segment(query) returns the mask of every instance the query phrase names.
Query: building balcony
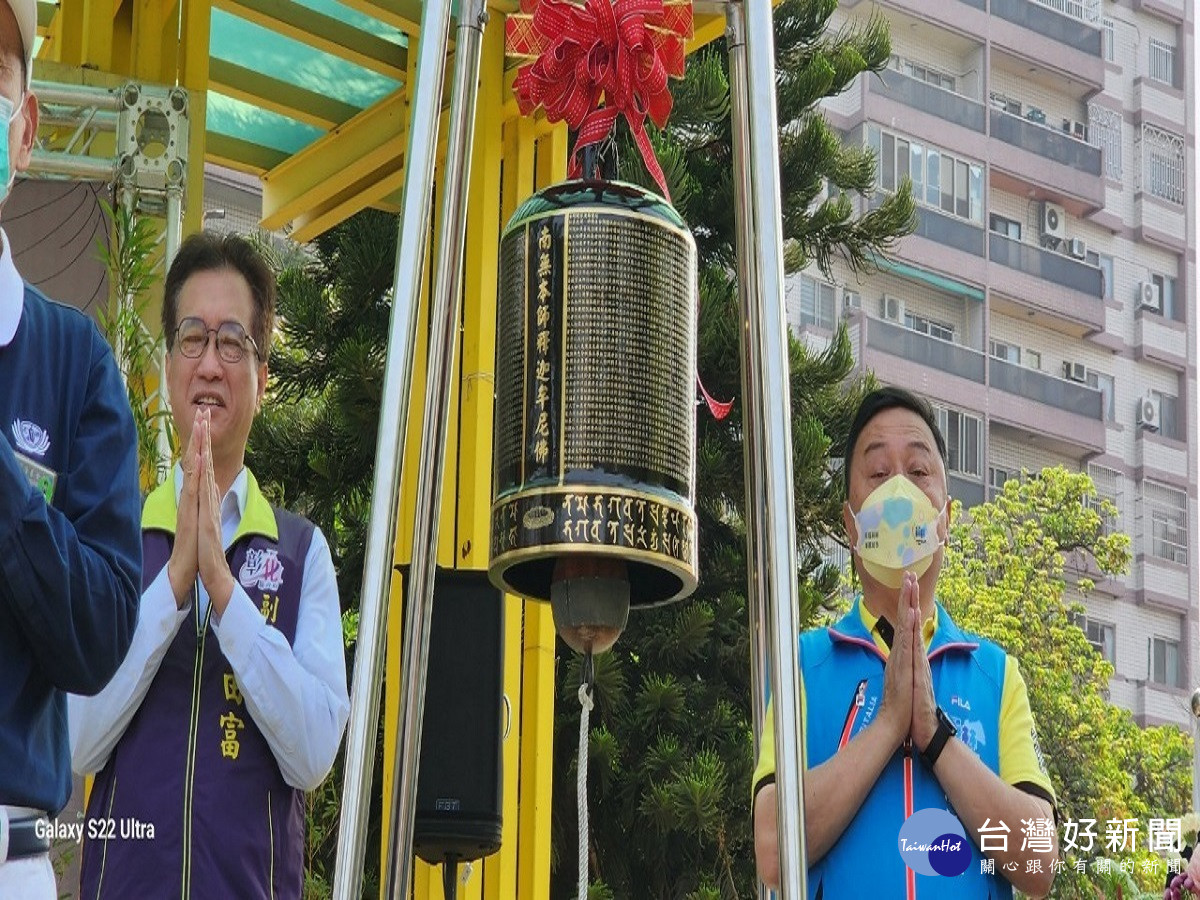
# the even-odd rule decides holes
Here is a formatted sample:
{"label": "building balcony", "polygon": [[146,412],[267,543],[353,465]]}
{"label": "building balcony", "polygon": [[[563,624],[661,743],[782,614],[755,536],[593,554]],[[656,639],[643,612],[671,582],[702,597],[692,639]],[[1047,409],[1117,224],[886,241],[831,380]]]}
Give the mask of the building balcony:
{"label": "building balcony", "polygon": [[[988,280],[993,296],[1001,295],[1030,314],[1042,314],[1050,319],[1049,328],[1080,337],[1105,330],[1105,308],[1103,298],[1103,275],[1099,268],[1065,255],[1016,240],[993,231],[989,235],[989,257]],[[1001,309],[1014,315],[1020,313]],[[1048,287],[1046,281],[1058,287]]]}
{"label": "building balcony", "polygon": [[985,231],[983,227],[925,206],[917,206],[917,225],[913,234],[926,238],[941,246],[950,247],[981,258],[985,256]]}
{"label": "building balcony", "polygon": [[955,473],[948,473],[948,488],[951,498],[960,502],[964,509],[970,509],[983,503],[987,498],[983,483],[976,481]]}
{"label": "building balcony", "polygon": [[1017,25],[1026,31],[1047,38],[1100,62],[1102,67],[1102,35],[1097,27],[1030,0],[991,0],[991,13],[995,16]]}
{"label": "building balcony", "polygon": [[965,346],[925,335],[898,324],[877,319],[871,319],[867,329],[867,346],[872,349],[975,382],[981,385],[985,382],[985,358],[983,353]]}
{"label": "building balcony", "polygon": [[990,134],[1001,143],[994,143],[991,161],[992,171],[1008,176],[1008,182],[999,182],[997,186],[1022,194],[1028,193],[1023,188],[1033,187],[1044,193],[1074,202],[1067,204],[1082,212],[1090,212],[1104,206],[1103,160],[1101,150],[1057,129],[995,108],[990,108]]}
{"label": "building balcony", "polygon": [[1105,448],[1106,429],[1103,417],[1103,401],[1101,392],[1085,385],[1050,376],[1042,372],[994,358],[989,358],[989,412],[992,421],[1021,432],[1016,438],[1077,458],[1080,450],[1098,452]]}
{"label": "building balcony", "polygon": [[986,130],[986,111],[982,103],[949,90],[929,84],[898,71],[890,69],[880,73],[879,77],[869,80],[869,90],[910,107],[980,133]]}

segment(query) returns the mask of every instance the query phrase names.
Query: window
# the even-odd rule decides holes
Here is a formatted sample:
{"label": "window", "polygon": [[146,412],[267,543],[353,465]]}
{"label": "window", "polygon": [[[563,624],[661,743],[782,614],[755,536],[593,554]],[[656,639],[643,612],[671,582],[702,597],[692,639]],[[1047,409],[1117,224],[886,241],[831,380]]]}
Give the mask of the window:
{"label": "window", "polygon": [[1149,42],[1149,76],[1152,80],[1175,87],[1176,83],[1175,46],[1152,38]]}
{"label": "window", "polygon": [[1109,662],[1115,664],[1115,625],[1093,619],[1083,615],[1074,616],[1074,622],[1084,633],[1088,641],[1100,656]]}
{"label": "window", "polygon": [[917,80],[954,92],[956,88],[956,77],[926,65],[892,55],[892,67]]}
{"label": "window", "polygon": [[1088,498],[1086,505],[1101,513],[1101,501],[1106,500],[1116,506],[1116,513],[1105,516],[1104,527],[1105,534],[1112,534],[1124,531],[1123,518],[1123,509],[1124,477],[1119,471],[1089,463],[1088,472],[1096,489],[1096,498]]}
{"label": "window", "polygon": [[1143,485],[1146,516],[1151,523],[1149,552],[1154,557],[1186,565],[1188,541],[1186,494],[1182,491],[1147,479]]}
{"label": "window", "polygon": [[978,478],[981,474],[981,423],[979,418],[959,411],[937,408],[938,425],[946,440],[948,460],[947,471]]}
{"label": "window", "polygon": [[1087,384],[1091,387],[1097,389],[1101,392],[1105,421],[1116,422],[1115,393],[1115,380],[1113,376],[1095,371],[1089,367],[1087,371]]}
{"label": "window", "polygon": [[808,326],[821,328],[832,331],[835,327],[836,292],[834,286],[828,283],[811,278],[805,274],[800,276],[800,292],[798,316],[793,315],[793,322],[800,328]]}
{"label": "window", "polygon": [[996,496],[1002,492],[1004,484],[1009,480],[1017,477],[1017,473],[1004,468],[993,466],[989,466],[988,470],[989,486],[989,499],[994,500]]}
{"label": "window", "polygon": [[1122,172],[1122,149],[1123,117],[1120,112],[1092,102],[1088,107],[1088,133],[1089,143],[1101,150],[1104,162],[1105,176],[1120,180]]}
{"label": "window", "polygon": [[998,214],[992,213],[989,218],[989,226],[990,230],[1006,236],[1017,241],[1021,239],[1021,222],[1007,218]]}
{"label": "window", "polygon": [[1174,439],[1182,439],[1183,433],[1182,428],[1183,424],[1180,420],[1180,406],[1178,397],[1154,390],[1149,390],[1149,396],[1158,404],[1160,416],[1159,432],[1162,436]]}
{"label": "window", "polygon": [[1114,298],[1115,275],[1114,272],[1114,257],[1104,254],[1098,254],[1098,265],[1102,273],[1102,277],[1103,299],[1110,300]]}
{"label": "window", "polygon": [[1107,62],[1115,62],[1115,24],[1113,19],[1107,18],[1103,18],[1102,23],[1102,47],[1103,57]]}
{"label": "window", "polygon": [[920,205],[940,210],[950,215],[983,224],[983,166],[960,159],[937,148],[884,131],[874,124],[867,127],[867,144],[876,154],[878,184],[882,190],[895,191],[905,177],[911,178],[914,200]]}
{"label": "window", "polygon": [[1184,143],[1181,137],[1148,124],[1142,124],[1143,189],[1154,196],[1172,203],[1183,204],[1185,192],[1185,174]]}
{"label": "window", "polygon": [[1036,371],[1040,371],[1042,367],[1042,357],[1041,352],[1027,348],[1024,350],[1025,366],[1028,368]]}
{"label": "window", "polygon": [[1154,637],[1149,640],[1149,653],[1148,676],[1149,680],[1155,683],[1172,687],[1182,687],[1180,667],[1178,641],[1166,638]]}
{"label": "window", "polygon": [[1021,348],[1016,345],[992,339],[989,343],[989,352],[992,357],[1006,361],[1016,365],[1021,364]]}
{"label": "window", "polygon": [[954,342],[954,326],[928,319],[922,316],[906,312],[904,318],[905,328],[948,342]]}
{"label": "window", "polygon": [[1151,274],[1151,281],[1158,287],[1162,305],[1162,315],[1166,318],[1181,321],[1183,317],[1183,308],[1176,303],[1176,281],[1174,277],[1158,274]]}

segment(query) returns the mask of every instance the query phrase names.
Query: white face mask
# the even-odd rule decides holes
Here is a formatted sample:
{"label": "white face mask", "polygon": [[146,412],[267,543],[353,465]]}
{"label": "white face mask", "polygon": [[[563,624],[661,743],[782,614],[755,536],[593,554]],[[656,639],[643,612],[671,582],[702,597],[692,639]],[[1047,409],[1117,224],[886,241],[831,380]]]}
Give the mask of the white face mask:
{"label": "white face mask", "polygon": [[905,571],[912,571],[920,578],[933,562],[933,556],[944,542],[940,535],[941,522],[947,511],[946,505],[938,512],[921,489],[903,475],[895,475],[876,488],[865,500],[857,513],[852,512],[857,532],[857,539],[854,549],[867,572],[876,580],[889,587],[900,588]]}
{"label": "white face mask", "polygon": [[0,151],[0,204],[6,199],[11,189],[15,176],[15,172],[12,168],[8,135],[11,125],[20,114],[22,106],[14,107],[13,103],[6,96],[0,95],[0,117],[4,122],[4,137]]}

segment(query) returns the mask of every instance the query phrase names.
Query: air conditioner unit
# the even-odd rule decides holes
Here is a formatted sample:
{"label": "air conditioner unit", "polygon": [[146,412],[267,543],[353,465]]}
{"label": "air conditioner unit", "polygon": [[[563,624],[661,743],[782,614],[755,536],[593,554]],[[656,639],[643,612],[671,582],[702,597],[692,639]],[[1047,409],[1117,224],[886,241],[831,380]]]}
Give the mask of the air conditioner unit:
{"label": "air conditioner unit", "polygon": [[1162,313],[1162,299],[1159,285],[1151,281],[1144,281],[1139,284],[1138,292],[1139,306],[1143,309],[1149,310],[1158,313]]}
{"label": "air conditioner unit", "polygon": [[1087,370],[1085,364],[1078,362],[1064,361],[1063,366],[1063,377],[1069,380],[1083,383],[1087,381]]}
{"label": "air conditioner unit", "polygon": [[1186,565],[1187,563],[1187,550],[1184,548],[1175,548],[1173,551],[1173,561],[1179,564]]}
{"label": "air conditioner unit", "polygon": [[1161,415],[1159,400],[1150,395],[1138,400],[1137,415],[1137,424],[1142,428],[1149,431],[1158,431]]}
{"label": "air conditioner unit", "polygon": [[861,296],[859,292],[846,288],[843,292],[843,310],[861,309]]}
{"label": "air conditioner unit", "polygon": [[1062,240],[1066,237],[1066,222],[1065,213],[1062,207],[1056,204],[1047,201],[1042,204],[1041,227],[1042,236]]}
{"label": "air conditioner unit", "polygon": [[1069,252],[1071,256],[1078,259],[1086,259],[1087,251],[1086,241],[1078,238],[1072,238],[1069,242]]}
{"label": "air conditioner unit", "polygon": [[904,319],[904,304],[902,299],[898,297],[890,295],[884,295],[881,299],[881,317],[886,320],[891,322],[902,323]]}
{"label": "air conditioner unit", "polygon": [[1087,141],[1087,124],[1083,122],[1064,118],[1062,121],[1062,131],[1081,141]]}

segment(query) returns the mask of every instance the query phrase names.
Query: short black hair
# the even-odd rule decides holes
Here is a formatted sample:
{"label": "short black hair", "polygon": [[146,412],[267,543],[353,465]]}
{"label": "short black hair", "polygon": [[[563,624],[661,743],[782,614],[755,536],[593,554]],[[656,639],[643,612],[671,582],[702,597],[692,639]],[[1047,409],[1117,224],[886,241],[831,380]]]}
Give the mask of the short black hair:
{"label": "short black hair", "polygon": [[898,408],[906,409],[918,415],[929,428],[935,440],[938,451],[944,465],[947,460],[946,444],[937,422],[937,417],[931,405],[924,399],[903,388],[886,386],[871,392],[863,398],[852,422],[845,445],[843,471],[845,492],[848,498],[850,489],[850,466],[858,438],[869,422],[877,415],[889,409]]}
{"label": "short black hair", "polygon": [[191,276],[199,272],[227,269],[240,274],[249,286],[254,303],[251,335],[261,355],[260,361],[265,362],[269,356],[271,339],[275,324],[276,282],[275,274],[261,253],[249,240],[234,234],[221,235],[211,231],[201,231],[192,234],[183,240],[171,263],[165,280],[162,310],[162,328],[168,351],[172,348],[178,321],[178,300],[182,287]]}

